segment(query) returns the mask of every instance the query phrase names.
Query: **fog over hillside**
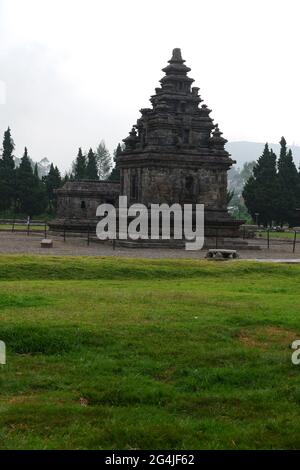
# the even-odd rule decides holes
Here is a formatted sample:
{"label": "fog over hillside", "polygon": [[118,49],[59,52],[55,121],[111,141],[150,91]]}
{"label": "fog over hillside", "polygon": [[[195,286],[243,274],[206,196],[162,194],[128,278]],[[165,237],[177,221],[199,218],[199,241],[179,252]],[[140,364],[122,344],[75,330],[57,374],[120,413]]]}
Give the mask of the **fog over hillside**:
{"label": "fog over hillside", "polygon": [[[232,156],[233,159],[237,161],[236,167],[242,168],[243,164],[250,161],[257,160],[262,153],[265,143],[242,141],[237,141],[235,142],[229,142],[226,144],[226,148]],[[300,146],[291,145],[287,147],[292,149],[295,164],[298,168],[300,161]],[[279,155],[280,149],[280,144],[269,143],[269,147],[273,149],[276,154]]]}
{"label": "fog over hillside", "polygon": [[[48,159],[46,157],[41,159],[39,162],[34,162],[30,157],[29,157],[32,167],[34,170],[35,163],[37,163],[39,177],[41,178],[44,176],[48,175],[50,168],[50,163]],[[21,162],[21,158],[15,157],[14,158],[14,159],[16,167],[18,167],[19,166]]]}

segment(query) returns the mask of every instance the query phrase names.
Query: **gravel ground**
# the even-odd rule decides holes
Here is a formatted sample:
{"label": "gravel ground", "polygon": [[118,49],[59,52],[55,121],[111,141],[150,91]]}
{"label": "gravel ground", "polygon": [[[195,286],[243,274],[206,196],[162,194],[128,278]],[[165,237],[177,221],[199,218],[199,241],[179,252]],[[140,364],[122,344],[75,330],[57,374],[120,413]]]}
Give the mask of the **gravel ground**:
{"label": "gravel ground", "polygon": [[[40,242],[43,237],[41,234],[32,234],[30,235],[7,232],[0,232],[0,254],[28,254],[51,255],[94,256],[110,256],[140,258],[182,258],[201,259],[205,257],[206,250],[196,251],[187,251],[183,249],[174,249],[158,248],[154,249],[148,248],[131,248],[117,247],[114,251],[112,245],[91,242],[90,246],[87,246],[87,240],[78,237],[68,238],[65,243],[62,238],[57,236],[51,236],[53,243],[53,248],[40,248]],[[263,247],[261,250],[239,250],[240,259],[279,260],[291,260],[300,262],[300,243],[296,248],[296,252],[292,254],[292,243],[273,243],[269,250],[264,247],[266,243],[264,241],[259,245]],[[257,245],[258,241],[250,242]]]}

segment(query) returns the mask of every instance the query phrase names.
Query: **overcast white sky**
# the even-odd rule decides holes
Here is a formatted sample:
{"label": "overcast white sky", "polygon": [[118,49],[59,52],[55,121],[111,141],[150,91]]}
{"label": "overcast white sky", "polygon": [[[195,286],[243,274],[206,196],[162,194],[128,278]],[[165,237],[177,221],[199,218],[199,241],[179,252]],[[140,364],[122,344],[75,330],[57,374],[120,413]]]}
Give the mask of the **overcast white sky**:
{"label": "overcast white sky", "polygon": [[8,125],[12,128],[13,137],[16,143],[16,155],[21,156],[24,145],[28,146],[30,155],[35,161],[46,157],[63,169],[68,169],[80,145],[85,149],[96,146],[103,138],[111,151],[124,138],[138,117],[140,108],[149,106],[149,99],[163,74],[161,70],[169,60],[173,47],[181,47],[183,55],[204,101],[213,111],[211,115],[220,126],[228,140],[241,140],[277,142],[283,134],[290,143],[300,144],[300,57],[299,53],[300,35],[300,0],[185,0],[0,0],[0,79],[6,84],[6,102],[0,105],[0,139]]}

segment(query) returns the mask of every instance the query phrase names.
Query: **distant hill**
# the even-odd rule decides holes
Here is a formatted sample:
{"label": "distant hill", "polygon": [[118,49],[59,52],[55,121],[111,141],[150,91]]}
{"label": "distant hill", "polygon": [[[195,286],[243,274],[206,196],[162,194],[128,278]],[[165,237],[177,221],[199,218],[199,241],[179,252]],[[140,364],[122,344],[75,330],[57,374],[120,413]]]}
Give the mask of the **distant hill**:
{"label": "distant hill", "polygon": [[[242,168],[244,163],[255,160],[256,161],[262,153],[265,143],[252,142],[244,141],[238,141],[234,142],[229,142],[226,144],[226,148],[231,155],[233,159],[237,161],[236,167]],[[292,146],[287,147],[292,149],[295,164],[298,168],[300,161],[300,146]],[[269,143],[269,147],[273,149],[276,154],[279,155],[280,145],[278,144]]]}

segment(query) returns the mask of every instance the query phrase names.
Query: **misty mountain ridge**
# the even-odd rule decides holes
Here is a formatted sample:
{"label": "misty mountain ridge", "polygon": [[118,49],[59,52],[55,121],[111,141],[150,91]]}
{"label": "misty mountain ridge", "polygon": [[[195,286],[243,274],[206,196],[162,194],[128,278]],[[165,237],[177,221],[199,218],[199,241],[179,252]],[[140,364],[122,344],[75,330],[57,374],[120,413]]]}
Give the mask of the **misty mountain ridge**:
{"label": "misty mountain ridge", "polygon": [[[265,144],[265,143],[252,142],[246,141],[237,141],[233,142],[228,142],[226,145],[226,149],[231,155],[233,159],[237,162],[234,168],[242,168],[245,162],[256,161],[262,154]],[[300,146],[288,145],[287,147],[292,150],[294,161],[298,169],[300,161]],[[273,149],[277,156],[279,156],[280,150],[280,144],[268,143],[269,147]]]}

